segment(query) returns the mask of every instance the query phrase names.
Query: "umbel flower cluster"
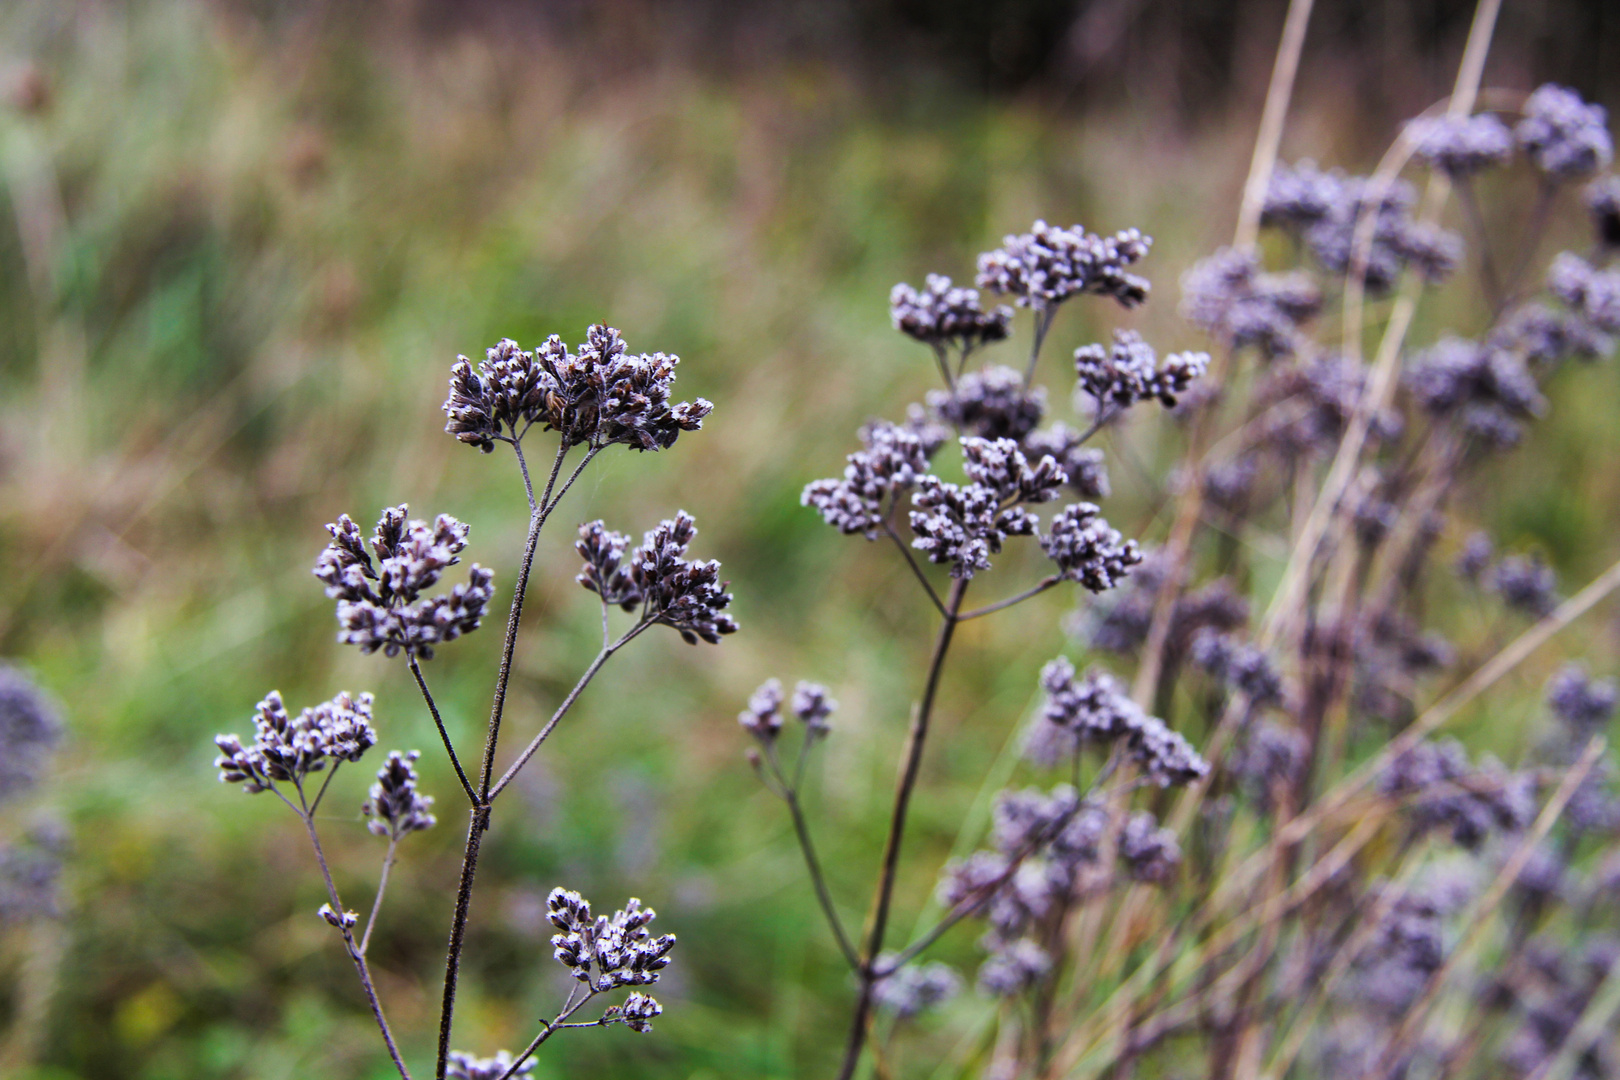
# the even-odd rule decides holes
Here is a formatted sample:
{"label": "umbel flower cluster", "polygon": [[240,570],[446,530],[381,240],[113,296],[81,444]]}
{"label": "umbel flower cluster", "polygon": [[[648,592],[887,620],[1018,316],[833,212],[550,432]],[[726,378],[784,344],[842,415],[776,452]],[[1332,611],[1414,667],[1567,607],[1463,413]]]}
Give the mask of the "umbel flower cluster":
{"label": "umbel flower cluster", "polygon": [[[669,449],[681,433],[699,430],[713,407],[707,400],[671,401],[676,356],[630,353],[618,329],[594,324],[573,353],[554,335],[533,352],[503,339],[476,366],[461,356],[451,370],[446,432],[488,454],[500,443],[511,446],[529,506],[529,527],[502,648],[488,730],[478,760],[461,749],[421,670],[436,648],[480,627],[494,594],[492,572],[473,563],[464,582],[434,592],[467,547],[468,526],[446,514],[429,521],[410,518],[405,504],[384,509],[369,538],[347,514],[326,527],[331,538],[313,571],[336,606],[340,642],[393,658],[403,653],[469,806],[469,832],[453,906],[434,1076],[451,1080],[504,1080],[532,1073],[536,1049],[560,1030],[618,1024],[645,1033],[663,1008],[638,989],[588,1021],[571,1020],[587,1004],[611,989],[652,985],[669,963],[675,936],[649,934],[653,912],[634,899],[614,915],[595,918],[579,894],[557,888],[551,898],[555,955],[581,983],[521,1053],[501,1050],[489,1057],[450,1048],[475,868],[496,800],[534,755],[609,659],[652,625],[670,626],[689,642],[716,642],[737,629],[718,561],[686,558],[697,527],[684,510],[647,533],[640,547],[596,520],[581,527],[575,549],[586,562],[577,579],[602,603],[602,651],[503,776],[493,776],[526,589],[542,528],[593,458],[614,444],[645,452]],[[250,793],[272,791],[299,816],[307,832],[329,897],[316,914],[339,934],[400,1080],[411,1080],[372,975],[368,952],[400,840],[437,824],[433,799],[419,790],[418,750],[389,752],[360,810],[370,832],[388,842],[368,918],[345,906],[320,841],[316,814],[341,764],[358,761],[377,741],[371,694],[341,695],[292,716],[276,691],[259,703],[251,743],[235,735],[217,736],[219,778]],[[555,461],[538,492],[524,453],[524,439],[535,426],[557,435]],[[832,704],[802,688],[795,705],[823,728]],[[638,612],[635,624],[616,640],[609,637],[609,607]],[[6,782],[10,759],[0,758],[0,786]],[[578,449],[572,472],[563,472],[567,457]],[[463,760],[482,761],[470,776]]]}

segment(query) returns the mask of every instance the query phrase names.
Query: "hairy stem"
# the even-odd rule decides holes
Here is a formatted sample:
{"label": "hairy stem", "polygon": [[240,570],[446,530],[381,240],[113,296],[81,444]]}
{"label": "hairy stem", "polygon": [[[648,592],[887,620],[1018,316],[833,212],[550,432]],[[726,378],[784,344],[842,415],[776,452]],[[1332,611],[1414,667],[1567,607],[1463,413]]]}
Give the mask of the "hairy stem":
{"label": "hairy stem", "polygon": [[498,1080],[509,1080],[545,1041],[556,1031],[566,1027],[586,1027],[599,1026],[595,1023],[570,1025],[564,1022],[597,995],[593,989],[576,1003],[567,1004],[553,1021],[542,1021],[543,1029],[521,1054],[516,1057],[511,1065]]}
{"label": "hairy stem", "polygon": [[460,964],[470,906],[470,900],[483,831],[488,829],[490,810],[486,804],[471,807],[468,833],[457,893],[447,953],[435,1074],[436,1080],[445,1080]]}
{"label": "hairy stem", "polygon": [[889,519],[885,517],[883,522],[885,531],[902,554],[915,577],[924,589],[933,605],[943,615],[947,614],[945,606],[907,546]]}
{"label": "hairy stem", "polygon": [[978,608],[958,616],[956,621],[963,622],[981,617],[1008,608],[1042,593],[1060,584],[1063,579],[1060,575],[1051,575],[1029,589],[1006,599]]}
{"label": "hairy stem", "polygon": [[385,855],[373,904],[358,949],[363,956],[367,953],[371,936],[384,898],[391,868],[395,859],[398,841],[398,835],[392,835]]}
{"label": "hairy stem", "polygon": [[838,916],[810,835],[807,822],[799,801],[796,787],[787,785],[784,781],[781,794],[789,809],[803,857],[819,903],[843,956],[853,970],[861,970],[860,959]]}
{"label": "hairy stem", "polygon": [[970,579],[964,576],[953,583],[933,652],[923,695],[910,727],[902,772],[898,783],[866,949],[860,970],[860,989],[838,1080],[851,1080],[866,1039],[876,981],[875,962],[882,949],[897,875],[901,848],[910,800],[919,776],[921,759],[945,661]]}

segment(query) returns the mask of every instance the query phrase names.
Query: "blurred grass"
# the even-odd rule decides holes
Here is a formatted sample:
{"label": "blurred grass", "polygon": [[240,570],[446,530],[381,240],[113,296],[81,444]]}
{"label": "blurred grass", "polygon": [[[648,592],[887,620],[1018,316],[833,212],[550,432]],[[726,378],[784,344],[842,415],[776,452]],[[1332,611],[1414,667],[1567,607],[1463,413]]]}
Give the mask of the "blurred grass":
{"label": "blurred grass", "polygon": [[[927,354],[888,330],[887,288],[935,270],[969,277],[974,254],[1036,217],[1152,232],[1156,298],[1141,314],[1066,309],[1048,356],[1130,321],[1163,348],[1197,344],[1174,316],[1176,274],[1228,234],[1252,127],[1243,111],[1193,132],[1170,130],[1146,110],[1062,113],[942,88],[877,102],[835,69],[808,63],[724,84],[664,65],[632,70],[540,40],[435,39],[316,19],[268,23],[196,3],[14,4],[0,12],[9,78],[41,79],[49,100],[0,117],[0,654],[26,662],[65,704],[71,735],[48,790],[5,822],[51,807],[72,825],[66,952],[35,1078],[385,1077],[388,1073],[345,960],[313,913],[322,896],[301,836],[282,808],[213,782],[211,735],[249,727],[253,703],[272,686],[301,706],[343,689],[376,689],[383,746],[420,747],[442,825],[406,844],[373,953],[390,1014],[413,1062],[430,1056],[445,918],[461,844],[454,785],[404,667],[335,647],[330,606],[308,574],[326,521],[408,499],[416,513],[450,512],[473,524],[470,553],[510,585],[526,521],[510,458],[479,456],[440,434],[444,378],[455,353],[613,322],[636,348],[681,354],[681,392],[717,402],[709,426],[663,455],[605,455],[544,538],[514,682],[513,733],[532,731],[594,653],[596,608],[572,581],[571,524],[597,516],[636,532],[683,506],[699,519],[696,553],[725,563],[744,630],[714,649],[651,634],[615,661],[497,817],[476,901],[457,1045],[485,1052],[522,1043],[561,988],[541,915],[545,892],[562,883],[609,907],[639,894],[681,938],[656,1035],[584,1034],[549,1045],[536,1076],[787,1076],[825,1071],[841,1036],[847,988],[799,868],[785,816],[748,774],[733,713],[764,676],[823,679],[844,705],[815,781],[814,820],[836,893],[859,918],[928,620],[901,565],[818,524],[797,502],[804,481],[837,472],[859,422],[918,397],[931,379]],[[1061,648],[1065,599],[1047,595],[1018,618],[966,626],[902,884],[902,927],[926,900],[938,861],[983,823],[984,777],[1034,703],[1034,670]],[[1472,495],[1468,513],[1510,545],[1544,549],[1571,590],[1612,555],[1620,491],[1613,366],[1562,379],[1547,423]],[[1109,445],[1115,488],[1108,515],[1130,534],[1153,536],[1175,435],[1146,424]],[[494,626],[444,649],[427,669],[454,732],[471,742],[486,706],[500,632]],[[339,778],[322,822],[350,903],[366,898],[381,852],[357,813],[371,766]],[[1482,745],[1516,758],[1549,657],[1476,710]],[[1330,96],[1304,102],[1289,152],[1328,159],[1366,139]],[[971,996],[924,1024],[902,1053],[907,1076],[954,1050],[987,1010]],[[1437,619],[1472,649],[1493,633],[1440,584]],[[1612,657],[1615,628],[1583,626],[1575,650]],[[26,943],[12,932],[1,959],[10,987]],[[962,930],[943,951],[967,961],[973,934]]]}

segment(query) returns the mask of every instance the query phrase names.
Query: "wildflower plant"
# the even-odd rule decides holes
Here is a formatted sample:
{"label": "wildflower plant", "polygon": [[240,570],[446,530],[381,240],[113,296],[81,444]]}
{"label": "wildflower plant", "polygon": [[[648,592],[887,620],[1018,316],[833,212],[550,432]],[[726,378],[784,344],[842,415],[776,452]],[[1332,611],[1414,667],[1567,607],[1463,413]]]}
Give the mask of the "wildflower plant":
{"label": "wildflower plant", "polygon": [[[595,916],[580,894],[557,888],[549,901],[555,958],[574,979],[573,990],[522,1052],[499,1051],[489,1058],[451,1048],[458,979],[481,845],[499,797],[549,737],[611,657],[653,626],[668,626],[689,643],[716,643],[737,629],[718,562],[687,557],[698,529],[684,510],[649,531],[640,546],[596,520],[580,528],[575,548],[583,562],[577,582],[596,596],[602,612],[601,650],[565,697],[500,773],[496,767],[524,599],[542,528],[592,461],[614,445],[651,453],[671,448],[682,433],[698,430],[713,407],[705,400],[672,401],[677,356],[630,353],[618,330],[597,324],[572,351],[555,335],[532,352],[502,339],[476,364],[461,356],[451,369],[446,432],[487,454],[507,445],[519,468],[529,508],[529,526],[513,589],[484,744],[473,758],[453,741],[423,670],[438,648],[480,628],[496,595],[495,572],[474,563],[451,582],[468,544],[469,526],[448,515],[413,520],[405,504],[384,509],[369,535],[346,514],[327,527],[331,542],[318,554],[313,573],[335,605],[339,642],[391,659],[403,657],[435,725],[468,807],[468,833],[458,884],[454,890],[433,1076],[438,1080],[502,1080],[531,1073],[537,1048],[559,1030],[618,1025],[646,1033],[663,1008],[648,992],[670,962],[676,936],[647,930],[655,914],[634,898],[612,916]],[[412,1076],[388,1022],[367,958],[392,867],[405,838],[436,825],[435,799],[419,790],[418,751],[389,750],[360,809],[371,832],[387,842],[375,897],[365,918],[343,904],[320,840],[316,815],[342,765],[360,762],[379,741],[373,694],[342,694],[293,714],[273,690],[257,706],[252,737],[217,737],[219,778],[251,794],[270,793],[290,808],[305,826],[329,899],[316,913],[339,934],[394,1065],[403,1080]],[[525,450],[554,438],[554,455],[538,491]],[[594,1002],[600,1013],[587,1021],[575,1017]],[[636,988],[615,1002],[598,1000],[626,987]],[[613,608],[630,616],[615,632]]]}
{"label": "wildflower plant", "polygon": [[[930,348],[942,387],[861,431],[841,475],[808,483],[801,502],[842,534],[877,544],[904,565],[939,622],[917,688],[871,904],[859,926],[846,921],[820,860],[804,798],[806,763],[830,732],[800,709],[826,691],[765,681],[739,716],[760,781],[786,805],[816,899],[853,984],[839,1080],[856,1076],[872,1044],[878,1076],[895,1074],[887,1042],[967,982],[929,954],[964,923],[978,926],[976,990],[990,1003],[989,1025],[941,1073],[997,1077],[1240,1076],[1599,1076],[1613,1072],[1620,950],[1594,945],[1620,928],[1600,897],[1620,882],[1620,811],[1604,736],[1617,702],[1614,682],[1568,665],[1549,683],[1547,734],[1514,766],[1434,733],[1620,583],[1620,564],[1571,597],[1538,551],[1499,551],[1471,518],[1463,494],[1553,410],[1550,384],[1609,354],[1620,331],[1620,193],[1604,111],[1563,86],[1515,95],[1476,86],[1496,7],[1482,4],[1456,93],[1406,126],[1381,168],[1366,177],[1258,151],[1237,240],[1183,274],[1181,313],[1213,347],[1163,356],[1131,328],[1072,353],[1077,423],[1048,423],[1050,393],[1035,380],[1058,309],[1081,295],[1131,310],[1149,301],[1148,236],[1036,224],[978,258],[977,292],[938,274],[890,293],[894,329]],[[937,870],[936,912],[908,942],[891,941],[902,876],[914,876],[905,847],[933,726],[955,703],[948,666],[960,626],[1072,584],[1077,611],[1065,622],[1085,660],[1060,656],[1029,677],[1042,702],[1019,738],[1036,783],[1013,783],[993,797],[989,835]],[[1148,493],[1172,510],[1154,543],[1122,535],[1099,504],[1115,491],[1093,436],[1161,408],[1187,444],[1173,482]],[[1469,591],[1495,622],[1485,646],[1458,647],[1431,625],[1428,592]],[[1559,203],[1584,211],[1593,233],[1587,250],[1541,257]],[[1029,540],[1051,564],[1037,580],[999,585],[1006,549]],[[1472,314],[1418,335],[1414,313],[1442,286]],[[1509,170],[1530,180],[1531,204],[1485,211],[1480,196],[1515,191],[1485,178]],[[993,362],[992,350],[1025,331],[1014,308],[1031,312],[1029,358],[1018,367]],[[1370,362],[1361,353],[1374,320],[1383,338]]]}

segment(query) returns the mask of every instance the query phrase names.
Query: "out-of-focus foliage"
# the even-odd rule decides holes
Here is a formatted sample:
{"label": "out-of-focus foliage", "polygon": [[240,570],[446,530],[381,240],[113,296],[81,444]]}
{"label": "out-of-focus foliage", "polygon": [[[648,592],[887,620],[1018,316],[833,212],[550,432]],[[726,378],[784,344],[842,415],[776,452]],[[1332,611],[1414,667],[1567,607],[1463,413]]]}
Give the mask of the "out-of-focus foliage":
{"label": "out-of-focus foliage", "polygon": [[[550,1043],[534,1076],[788,1076],[829,1069],[848,989],[802,878],[787,824],[747,772],[734,713],[764,671],[823,679],[843,704],[814,797],[837,894],[866,897],[927,622],[902,564],[867,557],[797,504],[805,480],[835,473],[858,423],[931,385],[929,357],[888,327],[888,287],[936,270],[968,277],[974,254],[1038,216],[1107,231],[1136,224],[1158,239],[1143,267],[1159,290],[1140,313],[1091,310],[1060,322],[1049,356],[1133,325],[1168,345],[1199,341],[1174,315],[1177,274],[1228,234],[1258,106],[1242,95],[1189,131],[1132,102],[1064,109],[992,98],[926,80],[878,98],[838,66],[790,59],[735,77],[571,47],[566,40],[304,16],[263,21],[245,5],[38,3],[0,10],[0,181],[0,655],[23,662],[60,701],[67,731],[52,778],[0,818],[8,838],[48,811],[68,824],[62,919],[0,931],[0,1022],[43,994],[49,1023],[0,1051],[6,1074],[44,1078],[384,1077],[388,1070],[344,957],[314,913],[323,893],[293,821],[212,780],[213,733],[241,728],[272,686],[299,704],[369,689],[386,745],[424,749],[418,768],[446,826],[414,838],[397,868],[371,957],[410,1060],[431,1053],[447,907],[460,850],[453,779],[405,671],[334,646],[331,608],[309,571],[328,520],[403,501],[471,523],[469,553],[509,586],[527,521],[517,472],[465,451],[440,430],[449,362],[510,335],[526,346],[610,320],[637,350],[680,353],[680,393],[717,403],[704,431],[660,455],[605,457],[560,514],[647,529],[677,505],[692,511],[731,579],[742,631],[700,654],[669,635],[640,641],[588,695],[518,786],[522,810],[500,819],[481,867],[457,1046],[519,1046],[566,989],[548,955],[545,895],[562,882],[593,896],[640,895],[682,939],[652,1038],[616,1031]],[[980,842],[989,792],[1005,782],[1036,693],[1034,672],[1061,647],[1063,600],[1042,596],[1017,620],[966,626],[909,851],[935,864]],[[1620,484],[1613,365],[1560,386],[1545,422],[1470,503],[1501,540],[1539,546],[1573,587],[1612,546]],[[594,653],[596,605],[575,583],[565,527],[543,540],[507,723],[531,733]],[[1169,444],[1152,421],[1112,437],[1110,519],[1129,536],[1161,536]],[[358,768],[335,784],[321,822],[347,892],[365,895],[382,853],[360,812],[370,771]],[[471,739],[487,706],[498,632],[446,645],[433,670],[452,731]],[[1345,157],[1371,139],[1324,92],[1297,106],[1287,156]],[[1510,761],[1525,743],[1545,669],[1532,665],[1478,712],[1488,745]],[[989,1008],[968,995],[923,1026],[916,1062],[947,1059]],[[1446,618],[1461,648],[1483,650],[1501,631],[1464,605]],[[923,908],[932,877],[902,883],[901,925]],[[1612,654],[1614,630],[1601,625],[1585,641],[1592,655]],[[968,933],[942,951],[973,956]]]}

